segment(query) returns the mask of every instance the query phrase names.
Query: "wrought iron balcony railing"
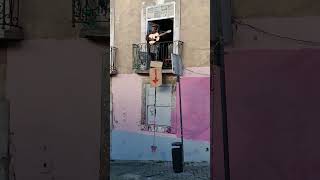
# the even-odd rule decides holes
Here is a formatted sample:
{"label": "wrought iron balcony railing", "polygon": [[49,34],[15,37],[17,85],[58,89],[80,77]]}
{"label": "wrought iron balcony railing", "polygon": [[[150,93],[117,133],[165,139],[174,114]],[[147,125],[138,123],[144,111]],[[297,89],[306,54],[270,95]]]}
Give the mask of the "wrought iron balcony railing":
{"label": "wrought iron balcony railing", "polygon": [[72,19],[73,25],[74,27],[76,23],[79,23],[85,26],[91,28],[89,27],[93,28],[100,22],[109,22],[110,20],[110,4],[108,0],[72,0],[72,4],[73,14]]}
{"label": "wrought iron balcony railing", "polygon": [[2,29],[8,29],[13,27],[21,29],[21,26],[19,26],[19,12],[20,4],[19,0],[0,0],[0,25]]}
{"label": "wrought iron balcony railing", "polygon": [[115,47],[110,47],[110,74],[112,75],[117,74],[118,70],[117,69],[116,54],[117,48]]}
{"label": "wrought iron balcony railing", "polygon": [[148,73],[148,71],[150,67],[150,61],[155,60],[163,62],[163,66],[162,68],[164,72],[166,72],[170,73],[172,68],[171,53],[176,53],[174,54],[182,55],[182,52],[183,42],[179,41],[172,41],[168,42],[161,42],[154,46],[155,47],[150,47],[147,43],[133,44],[133,70],[137,73]]}
{"label": "wrought iron balcony railing", "polygon": [[20,4],[19,0],[0,0],[0,40],[14,40],[12,41],[18,40],[22,40],[23,38],[23,30],[19,23],[19,18]]}

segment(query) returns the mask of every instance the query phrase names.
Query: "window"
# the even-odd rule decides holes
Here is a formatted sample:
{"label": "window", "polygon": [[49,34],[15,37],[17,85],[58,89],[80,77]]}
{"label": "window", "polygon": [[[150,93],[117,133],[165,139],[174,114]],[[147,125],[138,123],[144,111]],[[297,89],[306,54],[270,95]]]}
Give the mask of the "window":
{"label": "window", "polygon": [[[161,20],[165,20],[159,23],[165,22],[171,24],[170,31],[171,29],[172,31],[172,41],[178,41],[180,36],[178,35],[180,35],[179,31],[180,31],[180,6],[179,2],[178,4],[173,0],[168,0],[172,2],[169,2],[165,3],[161,4],[161,3],[154,6],[150,6],[151,4],[146,5],[142,5],[141,24],[141,43],[145,43],[145,37],[149,30],[149,26],[150,22],[160,21]],[[169,30],[169,29],[164,28],[161,24],[161,29]]]}
{"label": "window", "polygon": [[[169,33],[162,36],[161,37],[158,44],[157,43],[158,49],[156,59],[162,61],[163,63],[163,68],[166,69],[170,69],[171,67],[171,54],[173,51],[174,44],[173,43],[173,32]],[[172,18],[167,18],[169,19],[165,19],[148,21],[148,32],[151,32],[151,28],[153,23],[155,23],[159,26],[158,29],[160,34],[169,30],[173,31],[174,23],[174,19]]]}
{"label": "window", "polygon": [[[150,67],[150,61],[152,60],[163,61],[162,73],[172,73],[172,64],[171,55],[172,53],[180,55],[182,54],[182,50],[183,42],[180,41],[180,0],[159,0],[156,4],[149,2],[143,2],[141,12],[141,36],[140,43],[136,43],[132,45],[133,57],[133,72],[140,74],[147,74]],[[161,36],[160,41],[153,49],[151,55],[146,42],[146,35],[150,32],[152,23],[157,23],[159,26],[160,33],[167,32],[165,35]],[[172,30],[168,32],[168,30]]]}
{"label": "window", "polygon": [[[174,24],[174,19],[172,18],[168,18],[166,19],[156,20],[148,21],[148,31],[146,32],[151,32],[151,28],[153,23],[155,23],[159,25],[159,31],[160,33],[163,32],[170,30],[173,32]],[[160,38],[159,42],[164,42],[173,41],[173,33],[168,33]]]}
{"label": "window", "polygon": [[[165,132],[170,133],[171,131],[171,119],[173,91],[173,85],[169,84],[164,84],[161,86],[156,88],[156,92],[154,88],[149,85],[151,84],[146,84],[145,87],[145,129],[143,130],[154,131],[154,124],[155,126],[155,130],[158,132]],[[156,110],[156,115],[155,112],[155,108]]]}
{"label": "window", "polygon": [[160,42],[169,41],[173,41],[174,26],[175,12],[175,3],[166,3],[168,4],[164,4],[155,6],[147,7],[146,10],[146,31],[145,35],[149,32],[151,31],[151,27],[152,23],[155,23],[159,25],[159,32],[164,31],[171,30],[173,33],[168,34],[162,37],[161,36]]}

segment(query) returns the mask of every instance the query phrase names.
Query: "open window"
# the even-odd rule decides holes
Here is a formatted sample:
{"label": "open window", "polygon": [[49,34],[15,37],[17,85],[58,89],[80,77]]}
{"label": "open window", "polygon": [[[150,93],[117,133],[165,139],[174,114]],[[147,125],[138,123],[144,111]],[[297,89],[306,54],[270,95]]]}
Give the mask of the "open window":
{"label": "open window", "polygon": [[[174,22],[174,18],[165,18],[167,19],[153,20],[147,21],[148,23],[148,27],[147,25],[148,30],[147,33],[151,32],[151,28],[154,23],[158,25],[160,27],[158,28],[159,34],[163,34],[157,44],[158,48],[158,53],[157,60],[163,62],[163,68],[166,69],[170,69],[171,65],[172,65],[171,58],[171,53],[173,52],[173,48],[174,44],[173,39],[174,35],[173,34]],[[168,31],[169,31],[170,29],[171,33],[164,33]]]}
{"label": "open window", "polygon": [[151,27],[154,23],[159,25],[159,29],[160,35],[162,31],[163,32],[170,30],[173,32],[171,33],[166,34],[160,38],[159,42],[172,42],[173,40],[174,22],[174,18],[165,18],[167,19],[153,20],[148,21],[147,32],[151,32]]}
{"label": "open window", "polygon": [[[151,59],[156,60],[163,62],[162,73],[172,73],[172,65],[171,54],[173,53],[178,55],[182,55],[182,49],[183,43],[179,40],[180,34],[180,4],[172,0],[172,1],[165,3],[159,3],[156,5],[151,5],[151,3],[145,6],[143,5],[141,20],[141,42],[139,43],[133,44],[133,70],[137,73],[149,73],[150,63]],[[156,46],[158,46],[153,54],[150,54],[146,40],[146,35],[150,32],[153,23],[159,24],[159,33],[165,32],[171,29],[171,32],[166,34],[162,36]]]}

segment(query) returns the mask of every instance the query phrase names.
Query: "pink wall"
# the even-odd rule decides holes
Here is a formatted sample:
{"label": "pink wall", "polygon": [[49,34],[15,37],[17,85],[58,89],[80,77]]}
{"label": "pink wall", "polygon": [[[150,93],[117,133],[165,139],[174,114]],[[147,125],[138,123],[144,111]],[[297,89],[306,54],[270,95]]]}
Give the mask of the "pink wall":
{"label": "pink wall", "polygon": [[[113,115],[113,122],[111,152],[111,159],[122,160],[154,160],[171,161],[171,143],[180,141],[179,132],[175,133],[155,133],[155,138],[153,132],[141,130],[141,121],[143,90],[143,76],[135,74],[119,74],[112,78],[111,84],[113,100],[112,105]],[[209,135],[210,131],[209,120],[209,76],[209,68],[187,68],[194,72],[186,71],[182,80],[183,108],[185,127],[185,160],[189,162],[194,162],[209,161],[210,157],[210,152]],[[157,147],[157,152],[152,153],[151,146],[154,142]],[[194,92],[199,96],[193,96]],[[174,122],[173,125],[180,125]],[[172,116],[175,117],[175,111]],[[152,141],[154,137],[155,142]]]}
{"label": "pink wall", "polygon": [[133,132],[141,130],[139,126],[141,122],[142,90],[142,80],[140,76],[133,74],[120,74],[112,78],[111,87],[112,88],[113,102],[113,125],[115,129],[124,130]]}
{"label": "pink wall", "polygon": [[[202,140],[209,141],[209,77],[205,77],[209,74],[209,67],[196,67],[194,68],[187,68],[192,71],[185,71],[184,76],[181,80],[182,82],[184,108],[183,113],[186,113],[185,117],[186,125],[185,127],[189,134],[185,137],[191,140]],[[135,74],[120,74],[112,78],[111,82],[112,96],[112,105],[113,115],[112,113],[114,130],[124,130],[130,132],[137,132],[147,134],[154,134],[151,132],[141,131],[141,119],[142,107],[143,83],[142,76]],[[176,130],[179,125],[175,123],[175,114],[179,119],[179,112],[173,112],[173,124]],[[160,136],[165,136],[176,137],[175,135],[171,134],[156,133]],[[193,122],[198,124],[200,120],[202,126],[194,126]],[[196,92],[199,96],[192,95]],[[176,102],[178,104],[178,97]],[[178,135],[179,131],[175,134]]]}
{"label": "pink wall", "polygon": [[[100,96],[101,62],[103,49],[96,46],[86,41],[78,40],[35,40],[33,41],[24,41],[17,47],[8,49],[8,96],[11,103],[11,122],[12,130],[15,134],[13,139],[16,150],[14,156],[15,160],[14,163],[17,179],[48,180],[57,179],[61,180],[74,179],[81,180],[98,179],[99,175],[100,119]],[[43,167],[46,162],[47,168]]]}
{"label": "pink wall", "polygon": [[[184,139],[210,141],[210,77],[185,77],[181,79],[181,92],[182,114],[184,137]],[[179,97],[180,95],[177,86],[176,111],[172,114],[176,115],[174,121],[174,126],[176,130],[176,135],[181,138],[180,121],[180,109]]]}
{"label": "pink wall", "polygon": [[[253,179],[266,180],[304,180],[320,179],[320,163],[320,147],[316,137],[320,136],[319,108],[320,94],[319,76],[320,56],[320,50],[314,49],[305,49],[301,50],[254,50],[234,51],[229,53],[226,57],[227,100],[228,108],[231,180]],[[214,179],[223,180],[223,162],[220,108],[216,108],[214,123],[214,159],[213,163]],[[220,100],[218,90],[214,105],[219,106]],[[218,89],[218,75],[214,86]]]}

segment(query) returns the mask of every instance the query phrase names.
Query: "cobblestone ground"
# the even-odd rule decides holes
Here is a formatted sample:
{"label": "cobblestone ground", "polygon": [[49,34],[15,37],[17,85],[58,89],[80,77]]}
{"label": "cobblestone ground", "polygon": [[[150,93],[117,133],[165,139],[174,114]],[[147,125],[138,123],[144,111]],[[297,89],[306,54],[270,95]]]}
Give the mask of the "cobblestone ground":
{"label": "cobblestone ground", "polygon": [[151,162],[139,161],[112,161],[110,165],[111,165],[111,180],[209,180],[210,178],[209,163],[205,162],[201,163],[185,163],[184,172],[182,173],[174,173],[172,167],[172,162],[155,162],[149,161]]}

